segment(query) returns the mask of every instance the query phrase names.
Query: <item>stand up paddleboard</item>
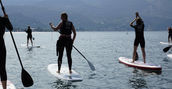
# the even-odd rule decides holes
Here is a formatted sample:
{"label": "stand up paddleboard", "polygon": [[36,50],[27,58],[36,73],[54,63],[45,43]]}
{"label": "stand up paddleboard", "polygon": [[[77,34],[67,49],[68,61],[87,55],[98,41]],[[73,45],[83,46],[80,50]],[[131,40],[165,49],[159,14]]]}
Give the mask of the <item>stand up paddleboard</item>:
{"label": "stand up paddleboard", "polygon": [[151,70],[161,71],[162,67],[161,69],[161,66],[157,66],[152,64],[145,63],[141,61],[136,61],[133,63],[132,64],[132,59],[127,58],[123,57],[119,57],[119,62],[120,62],[128,66],[142,69]]}
{"label": "stand up paddleboard", "polygon": [[[39,45],[35,45],[31,46],[33,45],[28,45],[29,48],[40,48],[40,46]],[[22,47],[27,47],[27,44],[21,44]]]}
{"label": "stand up paddleboard", "polygon": [[172,54],[168,54],[166,55],[170,58],[172,58]]}
{"label": "stand up paddleboard", "polygon": [[[16,89],[16,88],[12,82],[8,80],[7,81],[7,89]],[[3,89],[2,84],[0,81],[0,89]]]}
{"label": "stand up paddleboard", "polygon": [[164,42],[160,42],[160,44],[168,45],[172,45],[172,43]]}
{"label": "stand up paddleboard", "polygon": [[58,78],[63,80],[74,81],[82,81],[83,79],[82,78],[76,71],[72,70],[72,74],[69,74],[69,71],[68,67],[64,66],[61,66],[61,68],[60,75],[58,72],[57,74],[58,66],[57,64],[51,64],[49,65],[48,66],[48,71],[53,75]]}

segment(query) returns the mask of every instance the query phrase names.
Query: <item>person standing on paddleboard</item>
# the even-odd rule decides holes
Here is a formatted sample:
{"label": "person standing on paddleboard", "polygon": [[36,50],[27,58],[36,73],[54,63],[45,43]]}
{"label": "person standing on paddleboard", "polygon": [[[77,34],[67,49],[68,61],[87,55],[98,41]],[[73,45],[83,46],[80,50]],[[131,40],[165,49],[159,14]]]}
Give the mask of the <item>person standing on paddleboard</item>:
{"label": "person standing on paddleboard", "polygon": [[[56,50],[58,58],[58,69],[57,73],[61,73],[60,72],[62,61],[63,54],[64,48],[65,46],[68,60],[69,71],[70,75],[72,73],[71,68],[72,70],[72,61],[71,54],[73,45],[76,35],[76,31],[74,26],[72,22],[68,20],[68,16],[67,13],[62,13],[61,16],[61,20],[62,20],[57,27],[53,27],[55,26],[51,23],[50,24],[51,28],[55,31],[59,31],[60,33],[60,35],[56,45],[56,49],[58,50]],[[73,38],[71,38],[71,35],[73,31]]]}
{"label": "person standing on paddleboard", "polygon": [[[130,24],[130,26],[134,28],[135,29],[135,33],[136,37],[134,43],[133,59],[132,63],[133,61],[134,63],[136,56],[136,52],[139,44],[140,44],[142,52],[144,63],[146,63],[146,60],[144,59],[146,59],[145,46],[144,31],[144,23],[140,16],[139,17],[139,13],[137,11],[136,13],[136,17]],[[136,22],[136,25],[133,25],[134,22]]]}
{"label": "person standing on paddleboard", "polygon": [[26,29],[27,37],[27,46],[28,48],[29,40],[29,38],[33,47],[32,35],[32,30],[29,25],[27,31]]}
{"label": "person standing on paddleboard", "polygon": [[8,15],[6,14],[5,13],[4,17],[1,17],[0,15],[0,75],[3,88],[4,89],[6,89],[7,84],[7,80],[6,65],[6,48],[3,36],[5,32],[5,28],[6,28],[11,31],[13,30],[12,24],[11,23],[8,18]]}
{"label": "person standing on paddleboard", "polygon": [[171,43],[172,41],[172,28],[170,27],[168,27],[168,34],[169,32],[168,38],[168,42]]}

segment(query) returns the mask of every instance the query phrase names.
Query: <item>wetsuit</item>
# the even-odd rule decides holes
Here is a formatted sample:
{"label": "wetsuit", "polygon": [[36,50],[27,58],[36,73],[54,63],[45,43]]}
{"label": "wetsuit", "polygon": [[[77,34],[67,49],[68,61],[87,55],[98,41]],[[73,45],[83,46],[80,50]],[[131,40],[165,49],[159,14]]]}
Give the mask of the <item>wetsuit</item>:
{"label": "wetsuit", "polygon": [[172,29],[169,29],[168,42],[172,41]]}
{"label": "wetsuit", "polygon": [[6,50],[5,43],[3,37],[3,36],[5,32],[5,28],[9,29],[10,30],[14,29],[13,28],[8,18],[0,17],[0,73],[1,81],[6,81],[7,79],[6,68],[5,64],[6,66]]}
{"label": "wetsuit", "polygon": [[60,69],[62,61],[62,59],[64,48],[65,46],[68,60],[69,70],[71,70],[72,64],[72,60],[71,55],[73,42],[71,38],[72,29],[73,25],[72,22],[68,21],[64,21],[66,22],[62,22],[62,25],[60,29],[60,34],[61,34],[57,42],[56,46],[57,50],[56,49],[57,53],[57,57],[59,53],[58,62],[58,68]]}
{"label": "wetsuit", "polygon": [[142,22],[141,24],[137,24],[133,26],[132,24],[131,27],[135,28],[135,32],[136,38],[135,36],[134,46],[138,46],[140,43],[141,48],[145,48],[145,44],[144,33],[144,23]]}
{"label": "wetsuit", "polygon": [[29,27],[28,30],[25,32],[29,35],[27,35],[27,40],[32,39],[32,31]]}

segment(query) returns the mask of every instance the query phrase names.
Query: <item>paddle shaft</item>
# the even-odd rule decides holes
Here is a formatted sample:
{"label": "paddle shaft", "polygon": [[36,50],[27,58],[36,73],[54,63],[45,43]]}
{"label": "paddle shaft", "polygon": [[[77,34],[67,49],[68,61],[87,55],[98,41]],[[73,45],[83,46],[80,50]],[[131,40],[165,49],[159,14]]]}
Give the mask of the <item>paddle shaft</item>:
{"label": "paddle shaft", "polygon": [[22,69],[24,69],[23,65],[21,61],[17,47],[12,33],[10,30],[10,34],[14,44],[14,46],[16,50],[17,55],[19,59],[19,61],[21,65]]}
{"label": "paddle shaft", "polygon": [[1,0],[0,1],[2,10],[4,14],[5,16],[6,14],[6,13],[3,5]]}
{"label": "paddle shaft", "polygon": [[86,60],[90,67],[92,71],[95,71],[95,68],[93,64],[88,60],[87,59],[74,45],[72,46],[76,49],[74,50],[77,50],[80,55],[82,55],[82,58],[83,56],[85,60]]}
{"label": "paddle shaft", "polygon": [[79,55],[80,53],[88,62],[87,58],[76,48],[73,44],[74,49],[78,51]]}
{"label": "paddle shaft", "polygon": [[[14,44],[14,46],[16,50],[17,55],[19,59],[22,69],[24,69],[23,65],[21,61],[17,47],[12,33],[10,30],[10,34]],[[5,16],[6,14],[5,9],[3,5],[1,0],[0,1],[2,10],[4,14]]]}

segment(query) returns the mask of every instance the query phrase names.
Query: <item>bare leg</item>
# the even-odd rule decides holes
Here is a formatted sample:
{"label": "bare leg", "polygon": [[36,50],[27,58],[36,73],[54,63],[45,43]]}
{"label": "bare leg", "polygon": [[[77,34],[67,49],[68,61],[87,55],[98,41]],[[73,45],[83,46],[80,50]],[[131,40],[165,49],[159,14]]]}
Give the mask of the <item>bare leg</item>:
{"label": "bare leg", "polygon": [[137,61],[139,57],[138,56],[137,50],[136,52],[135,61]]}
{"label": "bare leg", "polygon": [[33,47],[33,42],[31,37],[30,40]]}
{"label": "bare leg", "polygon": [[27,39],[27,46],[28,48],[29,39]]}
{"label": "bare leg", "polygon": [[137,46],[134,46],[133,57],[133,61],[132,62],[136,61],[135,60],[137,48]]}
{"label": "bare leg", "polygon": [[146,56],[145,49],[143,48],[141,48],[143,57],[144,63],[146,63]]}
{"label": "bare leg", "polygon": [[170,39],[169,38],[170,38],[168,34],[168,44],[169,42],[170,44]]}
{"label": "bare leg", "polygon": [[66,47],[66,51],[68,60],[69,71],[70,75],[72,73],[71,68],[72,70],[72,59],[71,54],[72,48],[68,47]]}
{"label": "bare leg", "polygon": [[8,89],[6,88],[7,82],[8,81],[2,81],[1,80],[3,89]]}

